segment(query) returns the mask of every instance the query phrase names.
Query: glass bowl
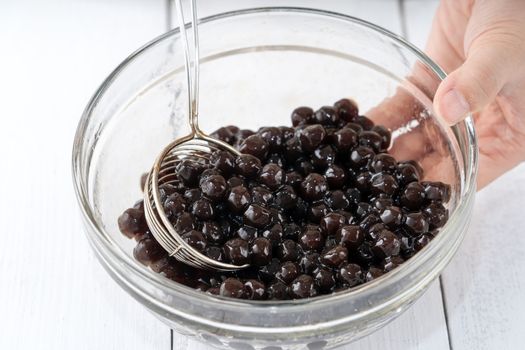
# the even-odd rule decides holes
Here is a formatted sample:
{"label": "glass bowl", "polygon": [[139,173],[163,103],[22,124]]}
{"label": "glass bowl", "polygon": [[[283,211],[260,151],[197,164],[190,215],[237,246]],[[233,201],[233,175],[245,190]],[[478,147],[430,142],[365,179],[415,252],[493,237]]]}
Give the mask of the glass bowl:
{"label": "glass bowl", "polygon": [[282,301],[240,301],[204,294],[169,280],[141,265],[132,256],[133,242],[119,232],[116,221],[119,214],[140,198],[139,177],[151,167],[156,155],[169,141],[188,132],[186,124],[186,97],[179,29],[166,33],[132,54],[104,81],[87,106],[79,124],[73,148],[73,166],[74,184],[88,238],[102,265],[126,291],[177,332],[194,337],[219,347],[242,349],[328,348],[355,340],[381,327],[407,309],[440,273],[456,251],[465,233],[472,212],[477,166],[477,146],[472,122],[469,118],[450,129],[432,111],[433,91],[446,74],[423,53],[396,35],[365,21],[335,13],[299,8],[259,8],[221,14],[203,19],[200,26],[201,48],[201,126],[208,132],[222,125],[233,124],[252,129],[265,125],[290,125],[289,114],[296,106],[309,105],[315,109],[344,97],[352,97],[371,118],[392,128],[394,137],[391,152],[399,158],[417,157],[424,166],[427,179],[441,180],[451,184],[450,218],[437,237],[406,263],[382,277],[350,290],[308,300]]}

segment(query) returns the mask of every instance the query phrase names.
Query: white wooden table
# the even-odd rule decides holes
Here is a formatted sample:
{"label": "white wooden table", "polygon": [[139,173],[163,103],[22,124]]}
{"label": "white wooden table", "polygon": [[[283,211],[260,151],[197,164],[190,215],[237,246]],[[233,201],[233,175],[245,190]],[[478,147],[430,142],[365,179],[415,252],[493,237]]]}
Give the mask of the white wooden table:
{"label": "white wooden table", "polygon": [[[0,349],[161,349],[194,350],[210,348],[173,333],[118,287],[96,261],[83,234],[73,192],[70,171],[70,152],[77,122],[88,99],[108,73],[127,55],[145,42],[167,30],[170,25],[168,0],[48,0],[2,0],[0,6],[0,153],[4,166],[0,173],[0,228]],[[460,251],[441,277],[415,305],[399,318],[378,332],[343,349],[435,350],[452,349],[523,349],[525,340],[525,245],[523,205],[525,198],[525,166],[520,166],[478,194],[472,226]],[[349,14],[369,20],[403,35],[420,47],[424,44],[438,0],[418,0],[262,1],[254,0],[234,1],[201,0],[200,14],[204,16],[241,6],[282,5],[320,7]]]}

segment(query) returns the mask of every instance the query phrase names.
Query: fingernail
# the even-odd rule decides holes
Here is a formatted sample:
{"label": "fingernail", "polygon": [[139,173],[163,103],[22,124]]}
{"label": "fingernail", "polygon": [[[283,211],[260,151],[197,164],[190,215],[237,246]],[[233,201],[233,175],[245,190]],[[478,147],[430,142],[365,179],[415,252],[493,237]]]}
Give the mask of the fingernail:
{"label": "fingernail", "polygon": [[443,97],[441,105],[441,111],[443,116],[449,123],[454,124],[458,122],[464,118],[470,111],[470,105],[462,94],[456,90],[452,89],[446,93]]}

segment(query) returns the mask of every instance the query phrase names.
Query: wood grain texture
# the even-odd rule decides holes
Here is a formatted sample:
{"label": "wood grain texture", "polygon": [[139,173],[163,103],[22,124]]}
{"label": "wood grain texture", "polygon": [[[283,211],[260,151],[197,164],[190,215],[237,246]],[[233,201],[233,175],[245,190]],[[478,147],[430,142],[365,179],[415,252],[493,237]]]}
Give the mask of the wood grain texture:
{"label": "wood grain texture", "polygon": [[525,219],[523,212],[523,202],[525,198],[525,164],[522,164],[477,194],[475,209],[470,229],[460,249],[442,276],[452,346],[454,350],[476,349],[481,350],[504,349],[523,349],[525,341],[525,300],[523,296],[525,288],[525,237],[523,230]]}
{"label": "wood grain texture", "polygon": [[0,258],[0,349],[170,349],[170,331],[116,285],[95,258],[81,229],[80,218],[73,192],[70,167],[71,151],[76,124],[89,98],[108,73],[131,52],[166,29],[165,3],[161,1],[138,0],[100,1],[14,1],[0,3],[0,36],[3,47],[1,56],[0,113],[0,158],[8,167],[3,168],[0,210],[2,225],[2,246]]}

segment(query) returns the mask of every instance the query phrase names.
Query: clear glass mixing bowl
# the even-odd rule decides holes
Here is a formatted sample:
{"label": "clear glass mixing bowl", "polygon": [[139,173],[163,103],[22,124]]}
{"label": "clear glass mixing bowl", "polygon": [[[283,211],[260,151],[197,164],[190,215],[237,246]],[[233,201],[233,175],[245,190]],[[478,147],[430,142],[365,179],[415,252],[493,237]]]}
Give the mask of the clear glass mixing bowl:
{"label": "clear glass mixing bowl", "polygon": [[134,243],[119,232],[116,221],[119,214],[141,197],[138,183],[141,174],[150,167],[157,153],[171,140],[186,133],[186,97],[178,29],[162,35],[127,58],[103,83],[87,106],[79,125],[73,148],[74,183],[89,240],[100,261],[115,280],[130,294],[169,326],[179,332],[218,346],[240,349],[258,349],[303,348],[306,343],[312,349],[336,346],[359,338],[377,329],[396,317],[414,302],[440,273],[456,251],[464,235],[472,212],[477,164],[477,149],[473,125],[470,119],[451,128],[444,125],[431,109],[435,88],[446,74],[420,51],[394,34],[369,23],[347,16],[308,9],[288,8],[264,8],[227,13],[203,19],[201,26],[201,124],[207,132],[226,124],[236,124],[244,128],[256,128],[263,125],[290,125],[289,114],[296,106],[307,105],[317,108],[345,97],[352,97],[374,119],[394,129],[392,152],[399,157],[419,157],[426,171],[426,178],[444,180],[452,185],[449,221],[433,241],[405,264],[380,278],[351,290],[308,300],[273,302],[239,301],[204,294],[164,278],[136,262],[132,255]]}

